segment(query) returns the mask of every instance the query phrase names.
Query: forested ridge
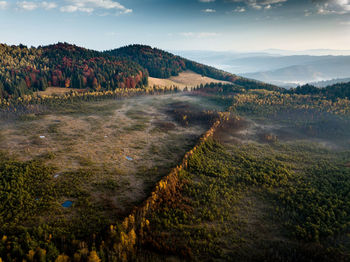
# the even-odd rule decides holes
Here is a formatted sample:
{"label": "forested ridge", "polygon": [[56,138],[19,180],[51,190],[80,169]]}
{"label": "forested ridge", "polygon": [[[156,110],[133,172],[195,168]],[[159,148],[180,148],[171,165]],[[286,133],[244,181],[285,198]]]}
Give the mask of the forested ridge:
{"label": "forested ridge", "polygon": [[220,80],[231,82],[244,88],[250,89],[261,88],[269,90],[285,90],[273,85],[254,80],[241,77],[234,74],[223,71],[210,66],[204,65],[170,53],[159,49],[144,45],[131,45],[104,52],[107,54],[117,57],[130,59],[138,63],[146,69],[147,69],[151,77],[164,78],[168,78],[172,76],[176,76],[183,71],[190,70],[198,74]]}
{"label": "forested ridge", "polygon": [[148,85],[148,76],[160,78],[167,78],[175,76],[184,71],[189,70],[207,77],[230,82],[248,89],[263,88],[270,90],[283,90],[276,86],[245,78],[177,56],[162,50],[143,45],[132,45],[108,51],[101,52],[87,49],[66,43],[58,43],[53,45],[34,47],[18,46],[0,45],[0,98],[12,98],[30,94],[36,91],[43,91],[48,87],[62,87],[78,89],[86,91],[103,91],[114,90],[118,88],[140,88]]}
{"label": "forested ridge", "polygon": [[44,47],[32,48],[28,48],[22,45],[16,46],[0,45],[0,97],[17,97],[26,94],[30,94],[34,91],[41,91],[50,86],[95,90],[113,90],[117,88],[131,88],[140,87],[147,84],[148,75],[147,71],[137,64],[129,60],[112,58],[100,52],[86,49],[65,43],[60,43]]}
{"label": "forested ridge", "polygon": [[87,49],[66,43],[58,43],[52,45],[29,48],[23,45],[16,46],[12,45],[0,44],[0,98],[18,97],[38,91],[43,91],[48,87],[63,87],[81,89],[88,91],[100,91],[114,90],[118,88],[140,88],[148,85],[148,76],[160,78],[168,78],[172,76],[176,76],[183,71],[190,70],[198,74],[220,80],[231,82],[235,85],[248,89],[264,89],[297,94],[322,95],[329,99],[350,98],[349,83],[336,84],[321,89],[311,85],[304,85],[288,91],[273,85],[242,77],[180,57],[165,51],[145,45],[131,45],[112,50],[101,52]]}
{"label": "forested ridge", "polygon": [[220,80],[233,82],[241,78],[237,76],[221,70],[192,61],[159,49],[144,45],[131,45],[104,52],[107,54],[122,58],[127,58],[138,63],[149,71],[150,76],[160,78],[168,78],[172,76],[177,76],[181,71],[189,70],[202,75]]}

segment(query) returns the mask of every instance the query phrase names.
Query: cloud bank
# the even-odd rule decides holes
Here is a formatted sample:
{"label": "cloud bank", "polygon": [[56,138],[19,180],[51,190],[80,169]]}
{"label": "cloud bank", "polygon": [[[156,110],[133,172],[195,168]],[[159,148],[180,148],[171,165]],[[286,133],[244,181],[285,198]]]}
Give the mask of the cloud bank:
{"label": "cloud bank", "polygon": [[0,10],[3,10],[7,8],[8,4],[6,1],[0,1]]}
{"label": "cloud bank", "polygon": [[[94,12],[104,12],[105,15],[108,11],[110,14],[115,14],[115,15],[132,13],[132,9],[127,8],[118,2],[113,0],[65,0],[60,2],[54,1],[50,2],[44,1],[17,1],[16,6],[18,10],[27,11],[32,11],[37,9],[41,9],[48,10],[57,9],[62,12],[68,13],[81,12],[90,14]],[[9,4],[5,1],[0,1],[0,9],[5,9]]]}
{"label": "cloud bank", "polygon": [[273,5],[281,4],[285,2],[287,2],[287,0],[232,0],[232,2],[241,3],[243,3],[252,8],[257,10],[264,9],[268,9],[272,8]]}
{"label": "cloud bank", "polygon": [[317,10],[318,14],[326,15],[329,14],[346,14],[350,13],[350,0],[315,0],[312,2],[316,3],[317,7]]}
{"label": "cloud bank", "polygon": [[59,11],[66,12],[78,12],[76,11],[82,12],[91,13],[97,10],[107,10],[115,12],[117,14],[124,14],[131,13],[132,9],[127,8],[118,2],[111,0],[66,0],[67,4],[61,7]]}

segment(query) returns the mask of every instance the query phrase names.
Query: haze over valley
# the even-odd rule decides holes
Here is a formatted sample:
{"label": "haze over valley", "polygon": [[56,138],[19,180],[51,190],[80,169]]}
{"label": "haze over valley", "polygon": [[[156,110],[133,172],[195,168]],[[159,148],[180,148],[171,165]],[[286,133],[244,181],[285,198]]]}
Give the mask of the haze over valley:
{"label": "haze over valley", "polygon": [[[268,50],[256,53],[223,52],[201,51],[174,51],[187,58],[196,60],[239,75],[265,82],[288,88],[311,83],[318,85],[318,82],[333,80],[332,83],[343,82],[347,82],[345,78],[349,78],[350,66],[350,56],[348,56],[346,51],[336,51],[332,50],[316,51],[309,50],[302,52],[289,52],[281,50],[271,51]],[[306,53],[304,54],[292,54],[294,53]],[[310,54],[316,53],[315,56]]]}

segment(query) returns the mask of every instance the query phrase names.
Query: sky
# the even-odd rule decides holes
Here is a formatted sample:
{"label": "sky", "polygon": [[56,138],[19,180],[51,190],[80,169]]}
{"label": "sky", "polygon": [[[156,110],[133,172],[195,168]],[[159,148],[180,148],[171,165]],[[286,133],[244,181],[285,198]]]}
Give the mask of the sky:
{"label": "sky", "polygon": [[350,50],[350,0],[117,0],[55,0],[51,1],[31,0],[24,1],[10,0],[0,0],[0,42],[8,44],[24,44],[30,46],[46,45],[58,42],[67,42],[92,49],[101,50],[107,50],[134,43],[145,44],[168,50],[204,50],[245,52],[272,49],[294,50],[325,49]]}

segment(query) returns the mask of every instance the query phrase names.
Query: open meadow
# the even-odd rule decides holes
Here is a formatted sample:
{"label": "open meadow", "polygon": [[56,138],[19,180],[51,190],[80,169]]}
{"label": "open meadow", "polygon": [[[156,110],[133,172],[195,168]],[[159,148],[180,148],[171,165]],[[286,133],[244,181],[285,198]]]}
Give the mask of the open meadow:
{"label": "open meadow", "polygon": [[193,72],[189,70],[182,72],[177,76],[170,76],[172,77],[166,79],[151,77],[149,77],[149,85],[151,86],[156,85],[154,86],[169,87],[176,86],[180,89],[182,90],[187,87],[188,89],[196,87],[202,84],[203,85],[211,83],[217,83],[227,84],[231,83],[227,81],[222,81],[201,75]]}
{"label": "open meadow", "polygon": [[2,161],[8,158],[18,161],[43,165],[47,168],[46,175],[37,185],[41,191],[24,185],[17,190],[27,190],[29,195],[24,201],[34,201],[33,206],[35,213],[29,217],[20,210],[12,210],[11,220],[2,221],[5,225],[34,227],[47,224],[57,234],[64,232],[81,237],[85,237],[101,230],[123,218],[149,195],[156,182],[180,162],[184,154],[195,145],[200,135],[209,127],[211,122],[216,116],[216,111],[222,110],[221,106],[200,97],[179,94],[137,97],[121,100],[108,99],[97,102],[78,102],[52,108],[46,107],[36,114],[16,114],[11,119],[7,117],[0,120],[0,149],[3,154]]}

